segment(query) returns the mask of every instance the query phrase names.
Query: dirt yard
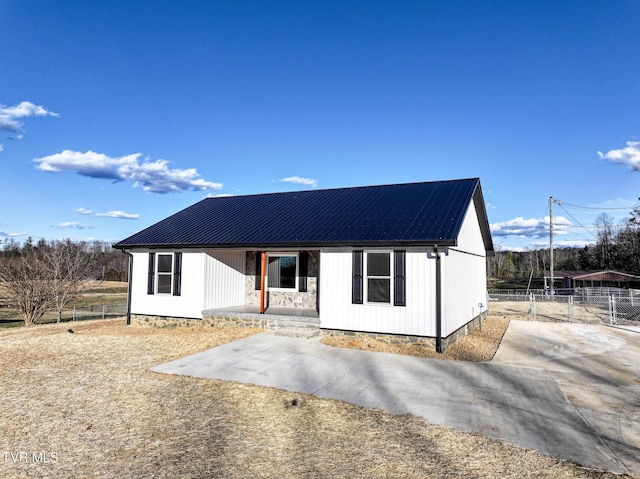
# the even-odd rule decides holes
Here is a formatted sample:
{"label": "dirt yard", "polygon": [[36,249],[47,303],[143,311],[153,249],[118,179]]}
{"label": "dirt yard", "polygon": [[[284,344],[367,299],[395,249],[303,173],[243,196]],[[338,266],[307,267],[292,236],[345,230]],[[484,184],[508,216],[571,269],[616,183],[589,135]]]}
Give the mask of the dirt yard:
{"label": "dirt yard", "polygon": [[3,403],[0,425],[0,477],[15,478],[179,478],[319,478],[332,477],[403,478],[613,478],[618,476],[589,470],[527,450],[427,423],[414,416],[396,416],[339,402],[272,389],[225,382],[159,374],[148,371],[149,367],[257,332],[244,329],[161,329],[125,327],[122,320],[35,326],[0,331],[0,391]]}

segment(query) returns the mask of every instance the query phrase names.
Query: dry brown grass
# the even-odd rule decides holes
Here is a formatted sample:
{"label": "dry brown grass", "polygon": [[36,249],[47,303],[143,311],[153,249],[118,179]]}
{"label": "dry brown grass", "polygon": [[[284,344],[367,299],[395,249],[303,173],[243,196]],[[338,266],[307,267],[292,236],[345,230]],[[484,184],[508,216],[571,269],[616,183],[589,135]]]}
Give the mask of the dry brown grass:
{"label": "dry brown grass", "polygon": [[509,323],[509,318],[499,315],[490,315],[482,324],[482,332],[478,325],[467,335],[447,349],[443,354],[439,354],[435,350],[421,346],[415,346],[395,345],[371,339],[350,337],[326,337],[322,339],[323,343],[332,346],[346,348],[390,353],[449,360],[457,360],[481,362],[490,361],[496,352]]}
{"label": "dry brown grass", "polygon": [[[244,329],[160,329],[125,327],[122,321],[98,321],[79,324],[49,325],[0,331],[0,391],[3,402],[0,424],[0,477],[167,478],[299,478],[349,477],[388,478],[424,477],[445,478],[614,478],[611,474],[595,472],[528,450],[430,424],[417,417],[392,415],[339,402],[272,389],[226,382],[150,373],[152,366],[256,332]],[[58,462],[13,462],[10,453],[55,453]],[[71,325],[75,334],[66,332]]]}

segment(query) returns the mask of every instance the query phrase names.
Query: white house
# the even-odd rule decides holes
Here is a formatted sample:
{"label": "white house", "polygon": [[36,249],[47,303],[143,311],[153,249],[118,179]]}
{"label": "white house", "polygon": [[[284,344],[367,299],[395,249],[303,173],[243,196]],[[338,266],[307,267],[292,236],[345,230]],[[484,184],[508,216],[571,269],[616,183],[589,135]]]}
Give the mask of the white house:
{"label": "white house", "polygon": [[281,327],[288,321],[306,321],[328,334],[365,334],[434,345],[439,352],[473,326],[486,304],[486,256],[494,253],[479,178],[456,180],[211,198],[207,198],[113,245],[130,255],[128,322],[181,323],[228,321],[258,323],[264,327]]}

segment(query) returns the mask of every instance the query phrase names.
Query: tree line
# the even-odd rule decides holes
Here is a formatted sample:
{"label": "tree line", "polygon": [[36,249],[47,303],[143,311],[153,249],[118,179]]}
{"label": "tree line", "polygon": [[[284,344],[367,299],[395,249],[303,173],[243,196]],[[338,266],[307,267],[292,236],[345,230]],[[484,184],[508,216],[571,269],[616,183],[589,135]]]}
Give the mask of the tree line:
{"label": "tree line", "polygon": [[[629,219],[620,227],[616,227],[613,218],[605,213],[598,216],[595,223],[595,243],[582,248],[570,247],[554,248],[554,270],[615,270],[640,276],[640,206],[636,206],[632,212]],[[520,252],[506,251],[496,252],[495,256],[487,260],[487,275],[501,278],[526,278],[530,276],[541,277],[550,269],[550,253],[548,248]]]}
{"label": "tree line", "polygon": [[26,326],[34,324],[47,311],[54,309],[60,322],[63,309],[89,287],[91,281],[127,281],[128,269],[128,257],[120,251],[112,249],[109,243],[97,241],[91,242],[64,240],[47,241],[42,239],[35,243],[32,238],[28,238],[23,245],[11,239],[6,242],[0,256],[0,299],[19,310],[23,317]]}

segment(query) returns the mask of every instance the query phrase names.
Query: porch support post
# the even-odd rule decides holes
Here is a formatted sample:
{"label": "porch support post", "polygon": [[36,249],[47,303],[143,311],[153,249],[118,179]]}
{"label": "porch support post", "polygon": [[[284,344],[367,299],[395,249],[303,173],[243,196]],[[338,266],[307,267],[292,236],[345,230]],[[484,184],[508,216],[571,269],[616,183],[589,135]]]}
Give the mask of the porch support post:
{"label": "porch support post", "polygon": [[267,254],[264,250],[261,254],[261,261],[260,284],[260,314],[263,314],[265,311],[265,288],[266,284],[265,277],[266,279],[267,259]]}

